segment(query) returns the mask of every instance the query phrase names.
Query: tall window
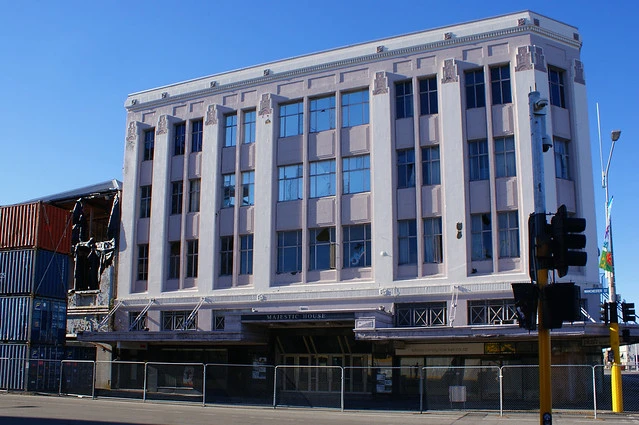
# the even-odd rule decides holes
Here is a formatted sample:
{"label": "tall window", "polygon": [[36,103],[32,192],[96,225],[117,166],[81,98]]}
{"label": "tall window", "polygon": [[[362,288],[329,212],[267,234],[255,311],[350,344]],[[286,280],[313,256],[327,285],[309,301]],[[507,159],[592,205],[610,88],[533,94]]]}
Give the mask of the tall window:
{"label": "tall window", "polygon": [[415,186],[415,153],[414,149],[398,150],[397,153],[397,168],[398,188],[406,188]]}
{"label": "tall window", "polygon": [[555,164],[556,178],[571,180],[570,164],[569,147],[569,142],[565,140],[554,138],[553,142],[554,146]]}
{"label": "tall window", "polygon": [[169,274],[168,279],[179,279],[180,275],[180,242],[178,241],[176,242],[170,242],[169,251]]}
{"label": "tall window", "polygon": [[197,330],[197,316],[196,314],[189,323],[188,319],[191,313],[190,311],[164,311],[161,313],[162,321],[162,330],[180,330],[184,329],[191,330]]}
{"label": "tall window", "polygon": [[419,84],[420,88],[420,114],[423,115],[437,114],[438,112],[437,85],[437,81],[436,77],[420,80]]}
{"label": "tall window", "polygon": [[247,206],[254,205],[254,171],[248,171],[242,173],[242,206]]}
{"label": "tall window", "polygon": [[562,108],[566,108],[565,88],[564,83],[564,71],[553,67],[548,68],[549,81],[550,101],[551,105],[557,106]]}
{"label": "tall window", "polygon": [[137,280],[145,281],[148,280],[148,271],[149,249],[149,244],[138,244],[138,259],[137,276]]}
{"label": "tall window", "polygon": [[311,99],[310,104],[310,133],[318,132],[335,128],[335,95],[319,98]]}
{"label": "tall window", "polygon": [[229,114],[224,117],[225,121],[225,125],[224,130],[225,134],[224,147],[231,147],[236,145],[237,127],[237,114]]}
{"label": "tall window", "polygon": [[235,204],[235,174],[223,174],[222,177],[222,185],[223,183],[222,191],[223,195],[222,204],[222,208],[233,207]]}
{"label": "tall window", "polygon": [[484,213],[482,214],[475,214],[471,215],[471,220],[472,260],[488,260],[492,258],[492,230],[490,213]]}
{"label": "tall window", "polygon": [[485,91],[484,74],[483,70],[473,70],[465,73],[466,100],[467,104],[467,109],[485,107]]}
{"label": "tall window", "polygon": [[201,118],[200,120],[196,120],[192,122],[191,137],[191,152],[201,152],[202,150],[203,125],[203,121]]}
{"label": "tall window", "polygon": [[240,235],[240,275],[248,275],[253,274],[253,237],[252,233],[247,235]]}
{"label": "tall window", "polygon": [[155,129],[151,129],[144,132],[144,147],[143,160],[153,160],[154,153],[154,149]]}
{"label": "tall window", "polygon": [[316,198],[335,195],[335,159],[313,162],[310,163],[310,198]]}
{"label": "tall window", "polygon": [[361,225],[343,226],[343,268],[362,267],[370,267],[372,258],[371,245],[371,224],[365,224]]}
{"label": "tall window", "polygon": [[423,185],[437,185],[441,183],[440,166],[440,153],[439,146],[422,147],[422,173]]}
{"label": "tall window", "polygon": [[199,241],[196,239],[187,241],[187,263],[186,278],[194,278],[198,276],[198,261]]}
{"label": "tall window", "polygon": [[220,275],[232,275],[233,271],[233,236],[225,236],[221,237],[220,260]]}
{"label": "tall window", "polygon": [[196,212],[200,211],[200,189],[201,183],[200,179],[194,179],[189,181],[189,212]]}
{"label": "tall window", "polygon": [[254,143],[256,139],[256,111],[254,110],[244,112],[243,131],[243,140],[244,144]]}
{"label": "tall window", "polygon": [[369,155],[361,155],[363,156],[358,156],[343,158],[342,162],[343,172],[343,194],[350,194],[370,191],[370,160]]}
{"label": "tall window", "polygon": [[486,180],[489,178],[489,169],[488,146],[486,140],[469,141],[469,161],[470,179],[471,181]]}
{"label": "tall window", "polygon": [[302,100],[297,102],[288,104],[280,105],[280,137],[288,137],[303,134],[303,104]]}
{"label": "tall window", "polygon": [[302,234],[300,229],[295,231],[282,231],[277,233],[278,238],[277,259],[277,273],[285,273],[289,272],[294,273],[302,271]]}
{"label": "tall window", "polygon": [[512,103],[510,75],[510,69],[509,65],[503,65],[505,66],[494,67],[490,69],[491,77],[492,101],[494,105]]}
{"label": "tall window", "polygon": [[516,176],[516,168],[515,145],[514,136],[509,136],[507,137],[495,138],[495,165],[496,177],[509,177]]}
{"label": "tall window", "polygon": [[423,222],[424,226],[424,263],[442,263],[443,255],[442,221],[441,217],[425,218]]}
{"label": "tall window", "polygon": [[350,127],[369,123],[369,93],[368,89],[357,91],[358,92],[344,93],[342,96],[342,127]]}
{"label": "tall window", "polygon": [[183,181],[171,182],[171,214],[173,215],[182,213],[183,193]]}
{"label": "tall window", "polygon": [[399,264],[417,264],[417,235],[416,220],[412,219],[410,220],[402,220],[398,221],[398,235],[399,257]]}
{"label": "tall window", "polygon": [[323,228],[309,229],[309,255],[309,270],[322,270],[335,269],[335,227],[327,227]]}
{"label": "tall window", "polygon": [[184,155],[185,151],[186,129],[186,123],[180,123],[175,126],[174,146],[173,155]]}
{"label": "tall window", "polygon": [[520,257],[519,240],[519,236],[518,211],[510,211],[508,212],[504,212],[498,213],[499,241],[500,258],[515,257]]}
{"label": "tall window", "polygon": [[302,199],[303,195],[303,168],[302,164],[295,164],[297,165],[281,166],[279,168],[279,201],[286,201]]}
{"label": "tall window", "polygon": [[146,218],[150,217],[151,209],[151,196],[152,190],[151,185],[146,186],[140,186],[140,218]]}
{"label": "tall window", "polygon": [[405,118],[413,116],[413,98],[412,81],[403,81],[395,84],[396,92],[396,118],[398,119]]}

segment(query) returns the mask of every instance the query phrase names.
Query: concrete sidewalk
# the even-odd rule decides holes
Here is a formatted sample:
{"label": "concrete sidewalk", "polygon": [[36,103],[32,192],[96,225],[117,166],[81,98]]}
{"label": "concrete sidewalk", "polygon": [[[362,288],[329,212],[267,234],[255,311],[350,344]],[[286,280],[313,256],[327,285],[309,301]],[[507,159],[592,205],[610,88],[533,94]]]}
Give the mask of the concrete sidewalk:
{"label": "concrete sidewalk", "polygon": [[[535,413],[509,413],[499,417],[499,412],[454,411],[417,413],[378,411],[341,411],[317,409],[248,407],[244,406],[225,407],[161,403],[113,399],[98,399],[6,393],[0,393],[0,425],[140,425],[144,424],[163,425],[209,425],[213,424],[230,425],[377,425],[441,425],[540,424],[539,415]],[[553,424],[575,425],[580,424],[639,424],[639,413],[629,414],[601,413],[595,418],[590,414],[578,414],[566,412],[554,412]]]}

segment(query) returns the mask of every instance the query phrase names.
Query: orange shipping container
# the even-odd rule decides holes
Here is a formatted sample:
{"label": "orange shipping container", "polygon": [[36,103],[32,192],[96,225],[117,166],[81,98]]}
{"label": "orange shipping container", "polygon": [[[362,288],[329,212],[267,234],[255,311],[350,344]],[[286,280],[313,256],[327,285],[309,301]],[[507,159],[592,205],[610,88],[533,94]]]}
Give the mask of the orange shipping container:
{"label": "orange shipping container", "polygon": [[0,250],[10,250],[24,248],[39,248],[63,254],[69,254],[71,247],[71,241],[72,219],[70,211],[40,202],[0,207]]}

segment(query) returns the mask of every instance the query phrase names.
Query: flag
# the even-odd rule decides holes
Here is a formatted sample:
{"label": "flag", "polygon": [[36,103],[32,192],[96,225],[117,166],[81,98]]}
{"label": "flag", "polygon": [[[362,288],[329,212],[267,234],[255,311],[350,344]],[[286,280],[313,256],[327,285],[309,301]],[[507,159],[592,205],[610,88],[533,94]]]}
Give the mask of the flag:
{"label": "flag", "polygon": [[604,245],[604,247],[601,252],[601,255],[599,265],[600,268],[608,272],[612,272],[612,253],[608,251],[606,245]]}

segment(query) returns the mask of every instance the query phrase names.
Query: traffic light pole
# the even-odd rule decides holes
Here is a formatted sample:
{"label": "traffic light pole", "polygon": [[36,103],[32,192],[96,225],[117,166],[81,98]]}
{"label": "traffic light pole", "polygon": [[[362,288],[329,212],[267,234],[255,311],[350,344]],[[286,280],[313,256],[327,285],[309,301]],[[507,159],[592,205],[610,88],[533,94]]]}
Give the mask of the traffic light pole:
{"label": "traffic light pole", "polygon": [[[545,216],[546,211],[545,198],[545,190],[543,158],[543,151],[548,143],[545,123],[548,104],[547,99],[542,99],[538,91],[529,93],[529,101],[531,128],[531,134],[533,169],[534,201],[536,217]],[[538,340],[539,374],[540,424],[545,425],[552,425],[551,362],[551,343],[550,330],[544,327],[543,314],[543,296],[539,299],[538,318]],[[538,269],[536,274],[537,282],[540,292],[548,283],[548,269],[546,264]],[[535,225],[535,235],[528,235],[536,239],[536,245],[543,237],[543,226]],[[544,226],[546,221],[544,217]]]}
{"label": "traffic light pole", "polygon": [[611,368],[612,411],[618,413],[623,412],[623,400],[622,387],[620,348],[619,330],[617,306],[617,300],[615,280],[614,259],[612,232],[612,225],[609,208],[608,175],[608,170],[612,153],[611,149],[606,169],[603,176],[603,180],[605,188],[606,202],[606,222],[608,227],[609,247],[612,258],[611,271],[608,272],[609,306],[610,321],[609,326],[610,342],[610,346],[613,353],[613,360]]}

